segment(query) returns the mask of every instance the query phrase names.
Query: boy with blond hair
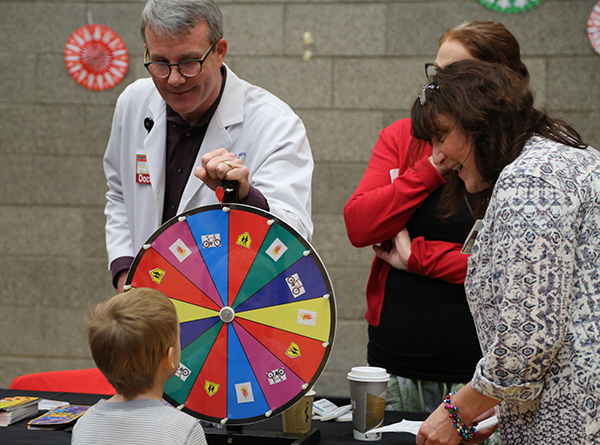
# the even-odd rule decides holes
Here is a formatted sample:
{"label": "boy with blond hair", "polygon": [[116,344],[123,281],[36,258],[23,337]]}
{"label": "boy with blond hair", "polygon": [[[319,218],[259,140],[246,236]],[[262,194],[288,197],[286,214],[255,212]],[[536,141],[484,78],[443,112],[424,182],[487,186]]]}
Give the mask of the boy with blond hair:
{"label": "boy with blond hair", "polygon": [[96,306],[87,317],[88,339],[94,361],[100,370],[116,390],[116,395],[107,400],[101,400],[87,411],[75,425],[71,445],[90,444],[109,445],[116,444],[139,445],[156,444],[206,444],[204,433],[197,419],[164,404],[162,398],[164,385],[177,371],[181,354],[179,320],[173,303],[159,290],[139,288],[118,295]]}

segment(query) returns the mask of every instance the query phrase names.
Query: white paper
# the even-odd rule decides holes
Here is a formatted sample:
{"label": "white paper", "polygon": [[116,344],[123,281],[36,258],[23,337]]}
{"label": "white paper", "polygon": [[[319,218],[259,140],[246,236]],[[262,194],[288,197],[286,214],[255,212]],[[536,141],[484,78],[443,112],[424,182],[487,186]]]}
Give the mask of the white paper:
{"label": "white paper", "polygon": [[[365,433],[366,434],[381,432],[407,432],[416,435],[418,434],[419,429],[423,423],[422,421],[410,421],[405,419],[400,422],[389,425],[371,430]],[[497,418],[495,415],[491,417],[482,421],[477,425],[476,430],[482,430],[493,426],[497,424]]]}
{"label": "white paper", "polygon": [[61,406],[67,406],[71,403],[64,401],[60,401],[45,399],[40,399],[38,403],[38,409],[41,410],[48,410]]}
{"label": "white paper", "polygon": [[344,405],[323,416],[319,416],[321,421],[326,421],[335,419],[347,413],[351,410],[351,405]]}
{"label": "white paper", "polygon": [[417,435],[419,429],[423,422],[421,421],[410,421],[405,419],[400,422],[385,426],[373,429],[365,433],[367,435],[372,433],[381,432],[407,432],[412,434]]}

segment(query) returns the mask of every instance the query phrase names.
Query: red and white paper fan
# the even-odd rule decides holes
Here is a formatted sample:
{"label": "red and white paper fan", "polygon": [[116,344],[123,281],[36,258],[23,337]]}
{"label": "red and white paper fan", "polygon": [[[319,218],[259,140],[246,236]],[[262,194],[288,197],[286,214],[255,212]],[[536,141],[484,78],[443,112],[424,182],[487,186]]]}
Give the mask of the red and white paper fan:
{"label": "red and white paper fan", "polygon": [[590,42],[596,53],[600,54],[600,2],[598,2],[593,8],[588,19],[587,26],[587,31]]}
{"label": "red and white paper fan", "polygon": [[114,87],[122,80],[127,72],[129,64],[129,56],[125,44],[116,32],[105,26],[97,24],[90,24],[77,29],[69,38],[65,46],[64,54],[66,66],[72,78],[85,88],[92,90],[101,91]]}

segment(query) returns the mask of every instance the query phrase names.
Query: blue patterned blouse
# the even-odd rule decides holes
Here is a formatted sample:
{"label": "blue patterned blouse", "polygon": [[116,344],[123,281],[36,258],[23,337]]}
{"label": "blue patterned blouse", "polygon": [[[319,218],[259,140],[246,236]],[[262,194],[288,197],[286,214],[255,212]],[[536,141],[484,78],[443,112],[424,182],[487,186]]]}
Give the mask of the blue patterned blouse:
{"label": "blue patterned blouse", "polygon": [[600,444],[600,153],[593,149],[575,149],[535,135],[526,144],[520,156],[503,170],[495,186],[484,220],[484,226],[477,237],[470,260],[465,287],[484,356],[478,365],[472,381],[473,388],[482,394],[503,401],[497,408],[502,444]]}

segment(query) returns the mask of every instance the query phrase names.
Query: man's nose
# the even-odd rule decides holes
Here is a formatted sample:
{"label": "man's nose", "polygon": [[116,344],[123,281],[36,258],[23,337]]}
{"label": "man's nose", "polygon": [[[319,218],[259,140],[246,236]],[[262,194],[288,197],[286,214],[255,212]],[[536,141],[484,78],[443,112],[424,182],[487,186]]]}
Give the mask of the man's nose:
{"label": "man's nose", "polygon": [[178,67],[176,66],[170,66],[171,71],[169,76],[167,80],[170,85],[175,86],[180,85],[184,83],[186,79],[179,71]]}

